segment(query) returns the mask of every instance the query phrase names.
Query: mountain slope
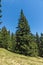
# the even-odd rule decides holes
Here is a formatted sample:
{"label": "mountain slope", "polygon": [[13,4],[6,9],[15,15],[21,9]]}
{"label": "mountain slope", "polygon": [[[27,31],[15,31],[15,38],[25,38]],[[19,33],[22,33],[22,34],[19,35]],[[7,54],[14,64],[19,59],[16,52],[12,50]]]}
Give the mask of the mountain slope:
{"label": "mountain slope", "polygon": [[0,65],[43,65],[43,58],[37,57],[39,58],[32,57],[28,57],[14,53],[8,51],[2,48],[0,48]]}

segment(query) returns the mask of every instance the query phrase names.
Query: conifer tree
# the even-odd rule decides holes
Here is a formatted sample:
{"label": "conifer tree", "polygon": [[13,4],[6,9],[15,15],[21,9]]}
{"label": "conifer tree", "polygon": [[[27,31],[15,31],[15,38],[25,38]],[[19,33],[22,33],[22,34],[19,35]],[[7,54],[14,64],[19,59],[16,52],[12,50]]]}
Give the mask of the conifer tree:
{"label": "conifer tree", "polygon": [[15,52],[16,40],[15,34],[13,32],[11,35],[11,51],[14,52]]}
{"label": "conifer tree", "polygon": [[1,30],[0,31],[0,47],[3,47],[2,41],[2,37]]}
{"label": "conifer tree", "polygon": [[8,33],[6,27],[4,26],[1,31],[2,38],[2,42],[3,48],[7,49],[8,48],[8,44],[7,37]]}
{"label": "conifer tree", "polygon": [[16,51],[17,53],[26,54],[26,49],[28,45],[28,36],[30,33],[30,25],[29,27],[28,22],[25,16],[24,15],[23,10],[21,10],[20,15],[20,19],[19,20],[17,29],[16,34],[16,43],[17,41],[16,47]]}
{"label": "conifer tree", "polygon": [[40,38],[38,34],[38,32],[36,32],[36,37],[35,37],[38,48],[38,51],[40,57]]}
{"label": "conifer tree", "polygon": [[7,48],[10,52],[11,50],[11,46],[12,48],[11,43],[11,38],[10,31],[7,31],[7,40],[8,44]]}
{"label": "conifer tree", "polygon": [[16,52],[22,54],[32,56],[37,56],[38,54],[37,48],[37,44],[34,42],[34,38],[32,34],[31,35],[30,26],[29,27],[28,22],[25,16],[24,15],[23,10],[21,10],[20,17],[17,29],[16,34],[16,43],[17,41],[16,46]]}
{"label": "conifer tree", "polygon": [[40,56],[43,57],[43,33],[41,33],[40,40]]}
{"label": "conifer tree", "polygon": [[30,48],[29,52],[29,56],[38,56],[39,55],[38,50],[38,46],[35,40],[35,36],[31,33],[29,37],[30,42],[29,43],[29,48]]}

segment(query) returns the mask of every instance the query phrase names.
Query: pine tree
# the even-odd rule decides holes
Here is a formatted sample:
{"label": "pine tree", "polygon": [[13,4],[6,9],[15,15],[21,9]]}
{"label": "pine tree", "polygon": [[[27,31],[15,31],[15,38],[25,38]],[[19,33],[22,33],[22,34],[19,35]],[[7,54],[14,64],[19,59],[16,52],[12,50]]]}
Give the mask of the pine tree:
{"label": "pine tree", "polygon": [[16,40],[15,34],[13,32],[11,35],[11,51],[14,52],[15,52]]}
{"label": "pine tree", "polygon": [[12,42],[11,44],[11,38],[10,31],[7,31],[7,41],[8,43],[7,48],[10,52],[11,51],[11,47],[13,46],[11,46]]}
{"label": "pine tree", "polygon": [[28,40],[29,38],[29,46],[28,55],[31,56],[38,56],[38,46],[35,41],[35,37],[32,33],[27,36],[29,36]]}
{"label": "pine tree", "polygon": [[21,10],[20,15],[20,17],[17,29],[16,34],[16,43],[17,41],[16,47],[16,51],[17,53],[26,54],[26,49],[28,45],[28,36],[30,33],[30,25],[29,27],[28,22],[25,16],[24,15],[23,10]]}
{"label": "pine tree", "polygon": [[40,57],[40,38],[38,34],[38,32],[36,32],[36,37],[35,37],[38,48],[38,51]]}
{"label": "pine tree", "polygon": [[16,46],[16,52],[22,54],[32,56],[37,56],[38,54],[37,45],[34,40],[34,36],[31,34],[30,27],[28,24],[28,22],[25,16],[24,15],[23,10],[21,10],[20,17],[17,29],[16,34],[16,43],[17,41]]}
{"label": "pine tree", "polygon": [[40,56],[43,57],[43,33],[41,33],[40,40]]}
{"label": "pine tree", "polygon": [[2,42],[2,35],[0,30],[0,47],[3,47]]}
{"label": "pine tree", "polygon": [[2,42],[3,48],[7,49],[8,47],[7,35],[8,35],[6,27],[4,26],[1,31],[2,38]]}

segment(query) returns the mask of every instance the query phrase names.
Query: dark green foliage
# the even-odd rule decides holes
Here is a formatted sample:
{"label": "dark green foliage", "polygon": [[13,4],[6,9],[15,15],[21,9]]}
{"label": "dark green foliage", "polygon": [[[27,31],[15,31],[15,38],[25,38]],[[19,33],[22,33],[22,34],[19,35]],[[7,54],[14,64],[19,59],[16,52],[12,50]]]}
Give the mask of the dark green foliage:
{"label": "dark green foliage", "polygon": [[37,32],[36,31],[36,35],[35,40],[37,44],[38,47],[38,51],[40,57],[40,38]]}
{"label": "dark green foliage", "polygon": [[3,47],[2,40],[2,35],[0,30],[0,47]]}
{"label": "dark green foliage", "polygon": [[12,32],[11,37],[11,43],[12,47],[11,45],[11,51],[14,52],[15,52],[16,40],[16,38],[14,34]]}
{"label": "dark green foliage", "polygon": [[28,26],[28,22],[24,15],[23,10],[21,10],[20,17],[17,29],[16,34],[16,43],[17,41],[16,47],[16,51],[17,53],[26,54],[26,46],[28,46],[28,34],[30,34],[30,26]]}
{"label": "dark green foliage", "polygon": [[3,48],[7,49],[8,45],[7,36],[8,32],[7,34],[7,30],[4,26],[1,31],[2,36],[2,40]]}
{"label": "dark green foliage", "polygon": [[38,47],[35,41],[34,36],[32,33],[29,37],[30,40],[29,45],[30,50],[29,53],[30,56],[38,56]]}
{"label": "dark green foliage", "polygon": [[38,55],[37,46],[38,45],[34,42],[33,37],[30,31],[30,25],[29,27],[28,22],[25,16],[24,15],[23,10],[21,10],[20,17],[17,29],[16,34],[16,43],[17,41],[16,48],[16,52],[22,54],[31,56],[35,56]]}
{"label": "dark green foliage", "polygon": [[40,40],[40,56],[43,57],[43,33],[41,33]]}
{"label": "dark green foliage", "polygon": [[11,50],[11,40],[10,31],[7,31],[7,38],[8,46],[7,48],[10,52]]}

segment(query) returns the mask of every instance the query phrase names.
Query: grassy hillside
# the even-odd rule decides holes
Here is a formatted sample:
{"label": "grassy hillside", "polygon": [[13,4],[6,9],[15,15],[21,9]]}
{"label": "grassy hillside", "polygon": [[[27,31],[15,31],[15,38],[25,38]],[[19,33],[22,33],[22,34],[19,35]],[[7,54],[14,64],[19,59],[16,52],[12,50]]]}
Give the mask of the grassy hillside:
{"label": "grassy hillside", "polygon": [[0,65],[43,65],[43,58],[38,58],[32,57],[28,57],[21,55],[10,52],[4,49],[0,48]]}

